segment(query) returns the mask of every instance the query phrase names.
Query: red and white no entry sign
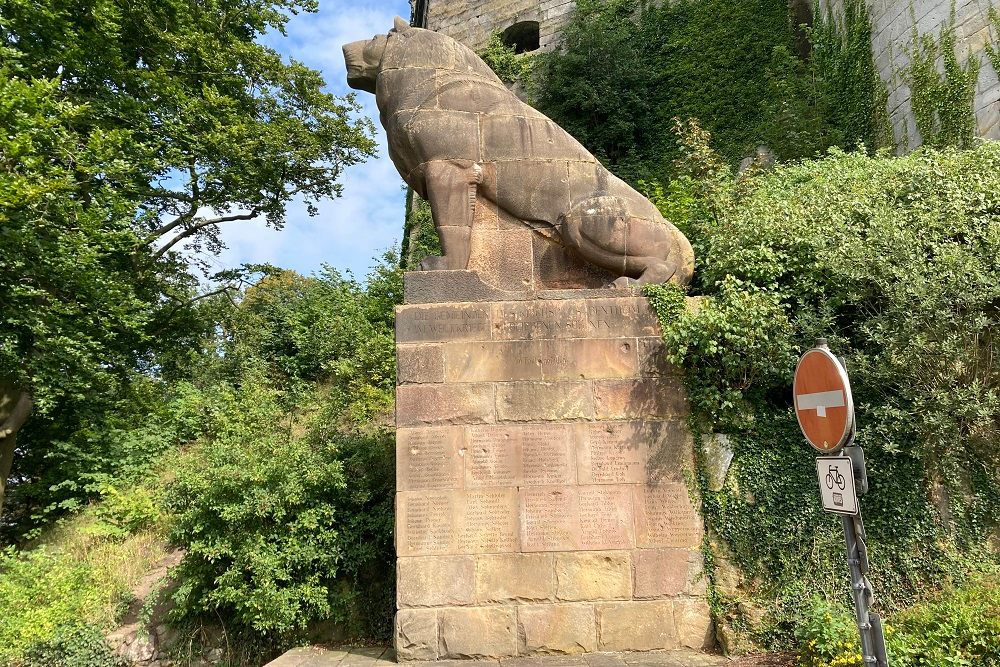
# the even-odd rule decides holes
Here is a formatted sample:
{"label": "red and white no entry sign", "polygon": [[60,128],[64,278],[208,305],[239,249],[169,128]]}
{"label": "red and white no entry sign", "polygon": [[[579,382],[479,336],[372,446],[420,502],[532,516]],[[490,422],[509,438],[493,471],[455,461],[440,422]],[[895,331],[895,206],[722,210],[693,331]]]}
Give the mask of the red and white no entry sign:
{"label": "red and white no entry sign", "polygon": [[854,426],[854,405],[847,374],[842,364],[825,345],[825,343],[804,353],[796,369],[793,387],[796,414],[801,429],[808,442],[816,449],[822,452],[836,452],[849,440]]}

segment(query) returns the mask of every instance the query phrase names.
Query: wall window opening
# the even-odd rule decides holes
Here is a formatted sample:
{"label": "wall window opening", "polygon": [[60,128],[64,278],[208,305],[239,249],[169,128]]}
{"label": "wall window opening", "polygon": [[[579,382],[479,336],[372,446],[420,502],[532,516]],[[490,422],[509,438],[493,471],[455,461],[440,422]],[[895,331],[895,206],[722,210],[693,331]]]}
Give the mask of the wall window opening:
{"label": "wall window opening", "polygon": [[522,21],[512,25],[503,31],[501,35],[501,40],[503,44],[514,49],[517,54],[533,51],[539,48],[540,44],[540,36],[539,23],[536,21]]}

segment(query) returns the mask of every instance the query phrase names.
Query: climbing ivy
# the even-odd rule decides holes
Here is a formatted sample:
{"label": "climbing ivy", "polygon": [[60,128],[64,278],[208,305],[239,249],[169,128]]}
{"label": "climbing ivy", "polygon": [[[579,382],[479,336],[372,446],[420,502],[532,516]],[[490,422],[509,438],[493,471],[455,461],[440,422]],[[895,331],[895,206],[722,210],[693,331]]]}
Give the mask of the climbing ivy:
{"label": "climbing ivy", "polygon": [[[990,61],[995,71],[1000,75],[1000,46],[996,47],[990,43],[985,44],[985,50]],[[994,30],[1000,39],[1000,12],[995,8],[991,6],[989,10],[989,15],[990,21]]]}
{"label": "climbing ivy", "polygon": [[529,54],[517,54],[514,48],[503,43],[500,33],[494,33],[487,45],[479,54],[483,60],[497,75],[505,84],[510,85],[529,81],[534,58]]}
{"label": "climbing ivy", "polygon": [[812,453],[799,432],[790,403],[792,374],[797,357],[822,334],[847,360],[859,413],[858,443],[865,447],[873,488],[864,501],[874,584],[883,612],[893,612],[998,557],[987,546],[1000,518],[1000,458],[991,444],[1000,439],[1000,368],[995,361],[1000,279],[1000,144],[987,142],[968,150],[923,148],[903,158],[833,150],[824,157],[732,177],[705,145],[707,137],[694,126],[681,124],[681,143],[694,165],[680,165],[687,187],[660,191],[659,208],[688,215],[681,224],[694,245],[699,266],[688,295],[697,297],[697,307],[682,308],[681,291],[668,285],[646,288],[659,317],[670,361],[684,368],[694,433],[727,433],[734,457],[722,487],[711,487],[704,454],[698,476],[709,539],[714,608],[722,630],[765,646],[790,646],[814,595],[847,606],[840,522],[820,509]]}
{"label": "climbing ivy", "polygon": [[[973,143],[977,128],[973,105],[980,66],[979,58],[971,55],[964,64],[959,62],[956,52],[955,6],[953,1],[950,17],[938,36],[918,33],[914,14],[911,46],[909,50],[910,64],[904,69],[903,74],[911,90],[911,100],[916,126],[925,145],[937,147],[969,147]],[[943,72],[938,69],[939,58],[943,63]]]}

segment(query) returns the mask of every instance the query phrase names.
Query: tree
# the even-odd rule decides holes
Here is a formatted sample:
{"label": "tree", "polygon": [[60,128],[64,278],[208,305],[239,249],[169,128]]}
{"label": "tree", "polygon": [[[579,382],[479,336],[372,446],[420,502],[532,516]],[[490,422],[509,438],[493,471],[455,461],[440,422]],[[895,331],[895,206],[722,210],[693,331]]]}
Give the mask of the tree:
{"label": "tree", "polygon": [[[326,94],[320,74],[296,62],[284,63],[278,53],[254,41],[267,30],[281,31],[291,13],[316,10],[313,0],[139,0],[58,0],[41,4],[30,0],[0,0],[0,119],[5,130],[0,142],[0,289],[3,324],[0,337],[0,407],[24,395],[41,415],[49,413],[58,401],[83,401],[102,390],[102,381],[120,380],[130,372],[157,373],[156,351],[181,333],[176,329],[200,295],[180,251],[219,252],[219,225],[263,217],[271,227],[282,228],[288,201],[301,197],[314,215],[317,201],[341,194],[341,170],[374,154],[370,120],[354,118],[355,101]],[[10,462],[17,424],[11,423],[0,454],[0,462]]]}

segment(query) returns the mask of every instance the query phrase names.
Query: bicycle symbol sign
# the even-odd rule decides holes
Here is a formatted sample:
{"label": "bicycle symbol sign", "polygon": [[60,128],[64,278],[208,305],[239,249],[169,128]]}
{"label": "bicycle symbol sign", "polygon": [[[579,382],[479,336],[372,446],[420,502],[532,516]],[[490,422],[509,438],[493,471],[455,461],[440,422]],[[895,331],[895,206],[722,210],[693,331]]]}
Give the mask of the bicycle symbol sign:
{"label": "bicycle symbol sign", "polygon": [[854,481],[854,475],[851,459],[843,455],[834,457],[818,457],[816,461],[824,510],[836,513],[851,515],[859,513]]}

